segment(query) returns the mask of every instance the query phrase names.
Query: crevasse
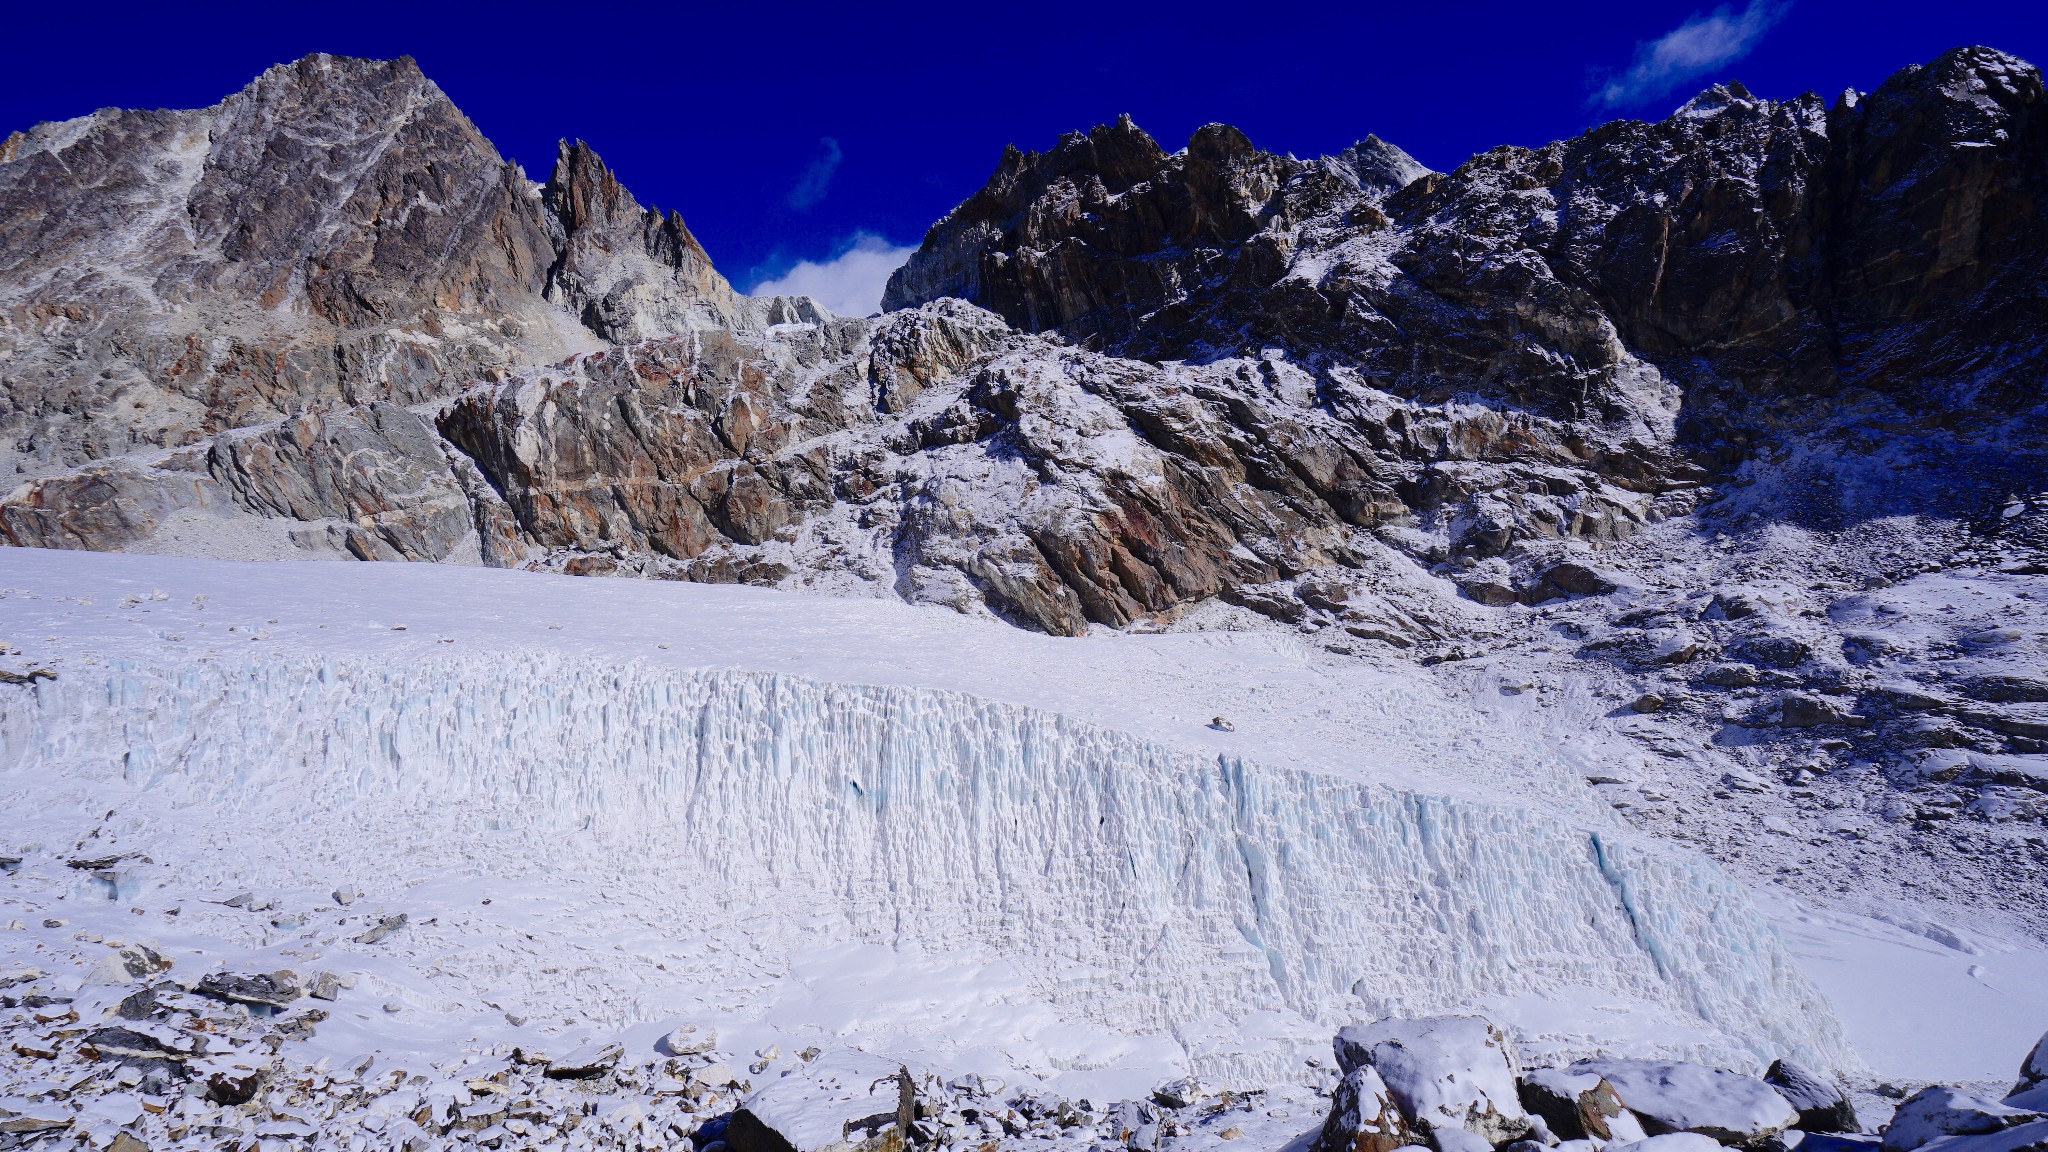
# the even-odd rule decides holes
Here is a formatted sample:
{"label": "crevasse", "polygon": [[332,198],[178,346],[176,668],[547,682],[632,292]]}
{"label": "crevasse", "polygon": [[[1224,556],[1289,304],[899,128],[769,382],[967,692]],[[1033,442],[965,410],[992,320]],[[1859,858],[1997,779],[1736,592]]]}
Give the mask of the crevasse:
{"label": "crevasse", "polygon": [[277,658],[171,667],[117,663],[97,682],[78,672],[0,705],[0,736],[15,780],[124,787],[186,807],[179,821],[211,838],[216,869],[260,859],[273,876],[315,884],[338,868],[388,870],[389,859],[513,869],[635,859],[654,880],[722,908],[751,902],[777,911],[786,939],[826,930],[873,942],[999,953],[1017,960],[1055,1004],[1116,1028],[1166,1031],[1191,1021],[1283,1009],[1332,1026],[1378,1013],[1456,1011],[1491,997],[1599,989],[1675,1009],[1761,1062],[1785,1054],[1828,1067],[1854,1064],[1831,1013],[1740,887],[1701,857],[1531,811],[1400,791],[1244,760],[1203,758],[1053,714],[955,694],[729,670],[680,671],[549,658],[443,659],[390,667],[362,659]]}

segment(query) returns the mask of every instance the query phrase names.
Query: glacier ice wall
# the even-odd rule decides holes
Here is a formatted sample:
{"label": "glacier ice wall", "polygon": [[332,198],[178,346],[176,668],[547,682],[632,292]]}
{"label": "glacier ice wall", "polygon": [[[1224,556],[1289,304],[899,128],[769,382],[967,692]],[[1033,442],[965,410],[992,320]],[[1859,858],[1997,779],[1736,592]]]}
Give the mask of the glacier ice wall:
{"label": "glacier ice wall", "polygon": [[1586,829],[1537,811],[1402,792],[1291,769],[1192,755],[1053,714],[930,690],[825,683],[779,674],[618,666],[554,658],[453,658],[390,666],[359,658],[273,658],[167,666],[116,662],[95,682],[81,669],[0,703],[0,749],[16,794],[110,787],[156,798],[215,849],[187,866],[225,882],[255,860],[282,879],[444,864],[515,870],[634,860],[646,879],[720,908],[759,905],[761,948],[827,935],[1017,957],[1053,1002],[1114,1027],[1147,1031],[1261,1010],[1288,1010],[1330,1026],[1378,1013],[1453,1011],[1490,997],[1596,989],[1674,1009],[1760,1062],[1784,1054],[1835,1068],[1854,1064],[1831,1013],[1741,888],[1706,860],[1607,828]]}

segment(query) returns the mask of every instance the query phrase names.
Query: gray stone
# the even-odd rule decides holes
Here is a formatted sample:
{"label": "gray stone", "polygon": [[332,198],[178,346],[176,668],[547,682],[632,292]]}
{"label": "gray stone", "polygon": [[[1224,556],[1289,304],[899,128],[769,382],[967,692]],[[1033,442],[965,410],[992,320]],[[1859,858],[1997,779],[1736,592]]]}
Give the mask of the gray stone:
{"label": "gray stone", "polygon": [[281,971],[276,973],[249,975],[216,972],[203,975],[192,989],[199,995],[222,1001],[274,1009],[286,1008],[303,994],[293,973]]}
{"label": "gray stone", "polygon": [[2039,1123],[2048,1118],[2042,1113],[1984,1101],[1959,1089],[1945,1086],[1934,1086],[1920,1090],[1900,1104],[1883,1133],[1882,1152],[1911,1152],[1942,1137],[1984,1135],[2010,1128]]}
{"label": "gray stone", "polygon": [[407,925],[409,918],[407,913],[399,912],[382,918],[377,924],[352,938],[355,942],[365,944],[380,943]]}
{"label": "gray stone", "polygon": [[1601,1076],[1610,1084],[1624,1106],[1640,1119],[1650,1136],[1688,1131],[1720,1142],[1754,1148],[1797,1122],[1797,1110],[1770,1085],[1759,1079],[1685,1062],[1601,1059],[1577,1062],[1569,1070]]}
{"label": "gray stone", "polygon": [[1808,1132],[1851,1133],[1861,1131],[1853,1104],[1839,1085],[1792,1062],[1781,1059],[1771,1065],[1764,1077],[1798,1112],[1797,1128]]}
{"label": "gray stone", "polygon": [[544,1074],[550,1079],[571,1080],[593,1079],[606,1075],[614,1069],[623,1055],[623,1047],[616,1043],[600,1043],[582,1046],[549,1063]]}
{"label": "gray stone", "polygon": [[669,1032],[663,1039],[662,1045],[669,1054],[675,1056],[700,1055],[715,1049],[717,1041],[716,1029],[708,1025],[681,1025]]}
{"label": "gray stone", "polygon": [[1598,1074],[1551,1068],[1531,1070],[1519,1080],[1519,1097],[1524,1107],[1533,1115],[1542,1119],[1551,1132],[1563,1140],[1633,1141],[1645,1136],[1641,1128],[1624,1108],[1612,1085]]}
{"label": "gray stone", "polygon": [[1780,725],[1787,727],[1812,727],[1828,725],[1861,725],[1868,723],[1868,718],[1850,711],[1849,706],[1827,698],[1803,693],[1789,693],[1783,698]]}
{"label": "gray stone", "polygon": [[1333,1044],[1340,1070],[1346,1075],[1370,1067],[1384,1083],[1408,1125],[1441,1147],[1448,1131],[1467,1132],[1493,1145],[1528,1135],[1531,1123],[1519,1100],[1514,1052],[1504,1033],[1479,1016],[1448,1016],[1414,1019],[1391,1019],[1340,1029]]}

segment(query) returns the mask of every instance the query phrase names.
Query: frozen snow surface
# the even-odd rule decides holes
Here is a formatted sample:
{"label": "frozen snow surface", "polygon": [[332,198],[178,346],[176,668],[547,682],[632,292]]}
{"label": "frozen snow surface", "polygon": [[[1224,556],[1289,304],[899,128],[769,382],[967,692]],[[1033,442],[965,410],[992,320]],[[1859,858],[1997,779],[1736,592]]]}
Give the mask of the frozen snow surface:
{"label": "frozen snow surface", "polygon": [[2048,953],[2010,940],[1930,938],[1927,924],[1904,927],[1870,918],[1766,900],[1765,904],[1802,969],[1819,986],[1837,1012],[1853,1048],[1882,1075],[1912,1084],[1940,1081],[2009,1082],[2015,1071],[2015,1054],[2025,1053],[2048,1027]]}
{"label": "frozen snow surface", "polygon": [[[1380,1017],[1480,1010],[1509,1029],[1531,1065],[1593,1056],[1686,1057],[1753,1071],[1780,1056],[1862,1077],[1897,1055],[1956,1079],[1939,1037],[1915,1047],[1872,1030],[1859,982],[1828,967],[1850,920],[1786,940],[1740,886],[1699,855],[1649,839],[1616,819],[1557,748],[1444,695],[1422,677],[1334,659],[1270,635],[1218,633],[1052,639],[934,609],[726,587],[608,581],[423,565],[265,564],[11,549],[0,552],[0,637],[58,678],[0,689],[0,785],[15,802],[0,850],[25,857],[0,890],[0,964],[92,965],[76,934],[149,940],[182,971],[328,970],[351,978],[306,1054],[439,1060],[485,1049],[617,1040],[642,1050],[679,1023],[715,1027],[724,1052],[807,1048],[1117,1100],[1186,1073],[1242,1085],[1321,1084],[1334,1028]],[[376,944],[355,938],[400,911],[408,923]],[[2005,1063],[2025,1042],[1967,1045]],[[1856,1011],[1840,1026],[1815,982]]]}

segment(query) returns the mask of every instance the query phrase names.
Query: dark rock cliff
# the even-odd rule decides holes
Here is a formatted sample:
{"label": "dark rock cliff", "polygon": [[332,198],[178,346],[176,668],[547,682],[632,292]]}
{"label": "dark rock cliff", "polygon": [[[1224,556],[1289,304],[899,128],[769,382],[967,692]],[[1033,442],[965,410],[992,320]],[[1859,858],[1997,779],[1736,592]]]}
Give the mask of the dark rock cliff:
{"label": "dark rock cliff", "polygon": [[[935,226],[890,286],[888,304],[902,308],[950,294],[990,308],[1021,329],[1049,332],[1122,357],[1207,360],[1277,348],[1315,371],[1424,404],[1469,397],[1499,408],[1601,428],[1656,425],[1659,406],[1677,403],[1679,446],[1698,464],[1727,469],[1770,430],[1825,414],[1815,405],[1849,387],[1878,391],[1907,418],[1976,424],[1987,435],[2029,415],[2038,393],[2048,306],[2040,276],[2048,250],[2048,115],[2037,70],[1997,51],[1967,47],[1899,73],[1867,97],[1762,101],[1736,85],[1708,90],[1662,122],[1619,121],[1538,149],[1499,147],[1446,174],[1428,173],[1376,140],[1342,156],[1306,162],[1259,152],[1227,126],[1201,128],[1181,153],[1167,154],[1127,120],[1066,138],[1048,154],[1006,153],[990,183]],[[1663,469],[1655,450],[1637,454],[1648,473]]]}

